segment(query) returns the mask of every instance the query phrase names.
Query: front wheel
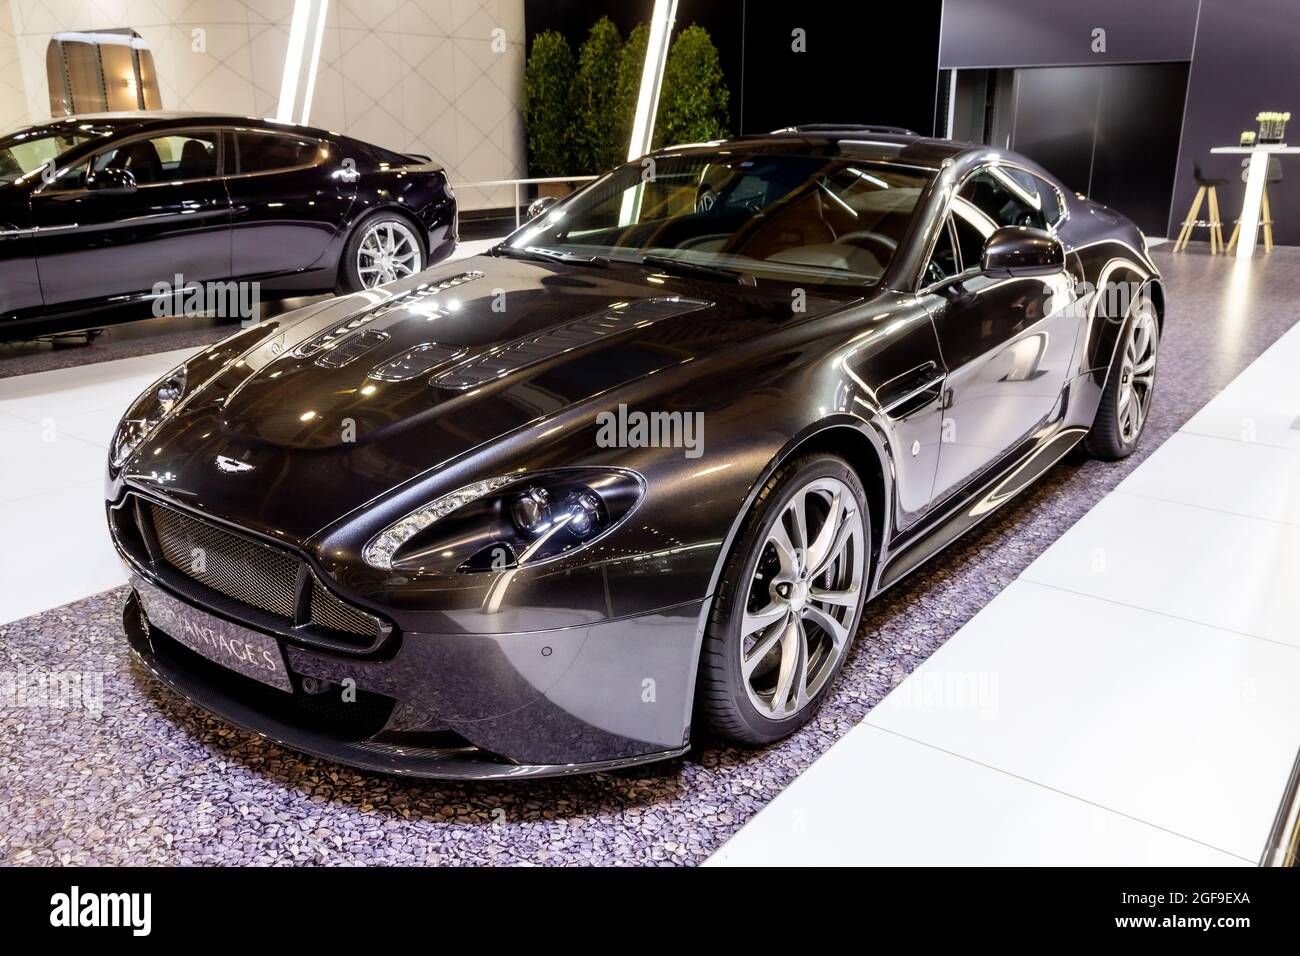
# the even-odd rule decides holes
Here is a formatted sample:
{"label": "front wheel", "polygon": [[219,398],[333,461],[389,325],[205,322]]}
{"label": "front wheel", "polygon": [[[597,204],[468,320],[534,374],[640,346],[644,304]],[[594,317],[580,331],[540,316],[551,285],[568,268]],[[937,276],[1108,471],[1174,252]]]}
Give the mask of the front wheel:
{"label": "front wheel", "polygon": [[1104,460],[1120,460],[1134,452],[1148,417],[1154,386],[1160,337],[1159,325],[1154,305],[1144,296],[1134,306],[1122,332],[1093,425],[1085,439],[1085,447],[1092,456]]}
{"label": "front wheel", "polygon": [[394,213],[379,213],[364,220],[356,227],[346,243],[340,268],[338,290],[341,294],[375,287],[419,272],[424,268],[426,257],[424,245],[416,230],[408,220]]}
{"label": "front wheel", "polygon": [[793,732],[811,718],[825,698],[846,657],[859,623],[866,596],[869,567],[870,520],[862,485],[852,468],[839,457],[814,453],[781,467],[761,490],[724,571],[704,641],[697,698],[699,710],[716,734],[753,745],[773,742]]}

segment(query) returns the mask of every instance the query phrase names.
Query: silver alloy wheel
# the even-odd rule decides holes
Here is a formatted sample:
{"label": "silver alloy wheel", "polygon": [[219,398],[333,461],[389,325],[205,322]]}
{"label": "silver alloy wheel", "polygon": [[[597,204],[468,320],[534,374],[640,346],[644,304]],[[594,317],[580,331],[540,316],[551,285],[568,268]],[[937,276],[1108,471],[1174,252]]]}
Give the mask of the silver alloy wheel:
{"label": "silver alloy wheel", "polygon": [[418,272],[422,267],[421,245],[412,230],[402,223],[394,220],[381,220],[368,226],[357,249],[356,268],[363,288],[371,288]]}
{"label": "silver alloy wheel", "polygon": [[805,708],[833,675],[850,642],[851,632],[864,587],[865,527],[854,494],[844,482],[832,476],[813,479],[791,497],[764,542],[741,621],[741,674],[751,703],[763,717],[774,720],[790,718]]}
{"label": "silver alloy wheel", "polygon": [[1143,302],[1139,306],[1126,338],[1120,372],[1119,393],[1116,408],[1120,438],[1127,445],[1135,441],[1143,428],[1149,408],[1155,376],[1159,333],[1154,311],[1149,303]]}

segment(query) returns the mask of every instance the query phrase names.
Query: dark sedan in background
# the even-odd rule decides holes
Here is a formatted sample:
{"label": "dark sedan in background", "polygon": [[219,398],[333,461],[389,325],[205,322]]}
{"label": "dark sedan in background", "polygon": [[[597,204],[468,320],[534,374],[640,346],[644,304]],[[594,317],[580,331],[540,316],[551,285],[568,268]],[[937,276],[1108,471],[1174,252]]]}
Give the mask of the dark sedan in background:
{"label": "dark sedan in background", "polygon": [[[831,691],[869,601],[1002,506],[1078,444],[1103,460],[1131,454],[1148,419],[1164,312],[1163,286],[1139,230],[1117,213],[1069,193],[1044,169],[1012,153],[909,135],[791,132],[661,152],[618,169],[534,219],[490,253],[263,322],[187,360],[137,399],[113,439],[106,492],[111,533],[134,578],[124,622],[131,646],[161,680],[226,718],[302,749],[377,770],[448,777],[517,777],[621,766],[681,754],[701,726],[746,744],[772,742],[802,726]],[[706,174],[715,199],[698,202]]]}
{"label": "dark sedan in background", "polygon": [[140,312],[129,308],[156,300],[159,286],[237,280],[259,283],[261,292],[294,295],[362,289],[414,274],[450,253],[457,236],[456,202],[443,170],[426,157],[401,154],[323,130],[249,118],[168,112],[73,116],[0,137],[0,339],[96,327]]}

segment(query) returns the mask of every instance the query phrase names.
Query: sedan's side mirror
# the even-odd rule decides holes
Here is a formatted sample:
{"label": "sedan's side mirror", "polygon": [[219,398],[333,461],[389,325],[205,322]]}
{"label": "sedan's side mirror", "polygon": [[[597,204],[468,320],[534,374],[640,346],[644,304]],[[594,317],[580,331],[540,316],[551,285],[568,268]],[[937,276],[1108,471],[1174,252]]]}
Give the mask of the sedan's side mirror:
{"label": "sedan's side mirror", "polygon": [[107,167],[93,173],[87,184],[89,188],[97,192],[112,195],[121,195],[133,193],[137,190],[137,185],[134,175],[127,169],[112,167]]}
{"label": "sedan's side mirror", "polygon": [[542,215],[558,201],[556,196],[544,196],[536,199],[529,205],[527,212],[527,219],[530,221]]}
{"label": "sedan's side mirror", "polygon": [[986,273],[997,273],[1015,276],[1041,276],[1058,272],[1064,268],[1065,262],[1064,248],[1060,240],[1043,230],[1021,226],[1000,227],[986,240],[981,257],[981,270]]}

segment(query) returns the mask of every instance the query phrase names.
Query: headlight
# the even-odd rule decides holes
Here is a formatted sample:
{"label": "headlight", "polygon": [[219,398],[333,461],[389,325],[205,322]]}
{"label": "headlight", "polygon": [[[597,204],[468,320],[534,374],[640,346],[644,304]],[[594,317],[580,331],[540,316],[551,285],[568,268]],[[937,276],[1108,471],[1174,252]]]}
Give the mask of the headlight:
{"label": "headlight", "polygon": [[162,378],[138,397],[119,424],[110,446],[110,465],[115,470],[121,468],[145,439],[176,407],[185,396],[187,375],[186,366],[182,365]]}
{"label": "headlight", "polygon": [[633,472],[612,469],[575,468],[527,475],[500,476],[467,485],[420,508],[374,537],[362,550],[363,561],[378,569],[430,573],[469,573],[502,570],[534,564],[567,554],[600,538],[629,515],[643,495],[643,481]]}

